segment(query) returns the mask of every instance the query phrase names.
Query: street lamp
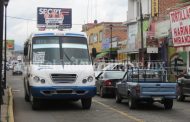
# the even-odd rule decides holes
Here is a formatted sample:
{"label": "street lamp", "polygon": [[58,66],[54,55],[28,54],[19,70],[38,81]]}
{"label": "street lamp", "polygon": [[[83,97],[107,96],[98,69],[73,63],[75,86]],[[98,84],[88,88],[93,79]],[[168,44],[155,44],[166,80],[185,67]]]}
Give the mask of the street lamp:
{"label": "street lamp", "polygon": [[10,0],[4,0],[5,12],[5,31],[4,44],[4,88],[6,88],[6,65],[7,59],[6,55],[7,45],[6,46],[7,40],[7,8],[9,1]]}
{"label": "street lamp", "polygon": [[112,24],[108,25],[110,26],[110,49],[109,56],[111,60],[112,58],[112,29],[113,25]]}

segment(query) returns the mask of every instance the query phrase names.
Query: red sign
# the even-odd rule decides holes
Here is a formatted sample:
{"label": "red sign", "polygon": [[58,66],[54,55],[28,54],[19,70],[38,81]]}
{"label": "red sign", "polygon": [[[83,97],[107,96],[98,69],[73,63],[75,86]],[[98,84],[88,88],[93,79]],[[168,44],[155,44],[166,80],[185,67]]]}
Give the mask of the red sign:
{"label": "red sign", "polygon": [[174,46],[186,46],[190,45],[190,6],[186,6],[188,7],[185,7],[181,9],[170,12],[170,18],[172,34],[172,38]]}

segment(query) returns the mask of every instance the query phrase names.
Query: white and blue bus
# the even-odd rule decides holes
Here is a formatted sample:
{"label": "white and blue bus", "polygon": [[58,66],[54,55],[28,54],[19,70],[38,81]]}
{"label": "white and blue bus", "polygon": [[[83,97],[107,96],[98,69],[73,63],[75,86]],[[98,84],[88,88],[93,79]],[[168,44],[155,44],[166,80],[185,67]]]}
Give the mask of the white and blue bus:
{"label": "white and blue bus", "polygon": [[92,100],[92,98],[96,93],[95,81],[93,68],[91,59],[89,54],[86,34],[82,32],[78,33],[59,31],[53,32],[38,32],[31,34],[25,43],[24,47],[25,67],[24,82],[25,96],[25,100],[31,102],[33,109],[39,109],[41,104],[42,100],[54,99],[58,99],[81,100],[82,106],[85,109],[90,109]]}

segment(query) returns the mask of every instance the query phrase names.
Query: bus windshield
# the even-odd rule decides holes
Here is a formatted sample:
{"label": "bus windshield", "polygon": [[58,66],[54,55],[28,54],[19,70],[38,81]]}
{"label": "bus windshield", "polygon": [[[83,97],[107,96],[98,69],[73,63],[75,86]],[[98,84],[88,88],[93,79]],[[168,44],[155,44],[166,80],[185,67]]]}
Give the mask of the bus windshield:
{"label": "bus windshield", "polygon": [[68,65],[87,65],[91,64],[91,61],[89,55],[87,46],[87,42],[86,38],[78,37],[54,37],[48,36],[50,37],[34,37],[33,39],[33,43],[32,48],[33,46],[32,60],[33,64],[50,65],[63,65],[61,64]]}
{"label": "bus windshield", "polygon": [[62,39],[61,37],[61,42],[62,42],[61,46],[62,48],[63,62],[67,64],[82,65],[91,63],[90,62],[90,57],[88,52],[87,41],[85,38],[73,37],[63,37]]}

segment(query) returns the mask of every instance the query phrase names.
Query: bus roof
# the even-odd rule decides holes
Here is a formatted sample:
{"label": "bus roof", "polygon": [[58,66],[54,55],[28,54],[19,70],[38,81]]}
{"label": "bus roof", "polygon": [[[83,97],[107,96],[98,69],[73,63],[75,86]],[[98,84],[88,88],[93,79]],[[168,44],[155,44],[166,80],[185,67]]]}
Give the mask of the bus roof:
{"label": "bus roof", "polygon": [[67,31],[37,31],[39,32],[35,32],[31,34],[31,37],[48,36],[67,36],[82,37],[88,37],[85,35],[87,34],[83,32],[79,32]]}

